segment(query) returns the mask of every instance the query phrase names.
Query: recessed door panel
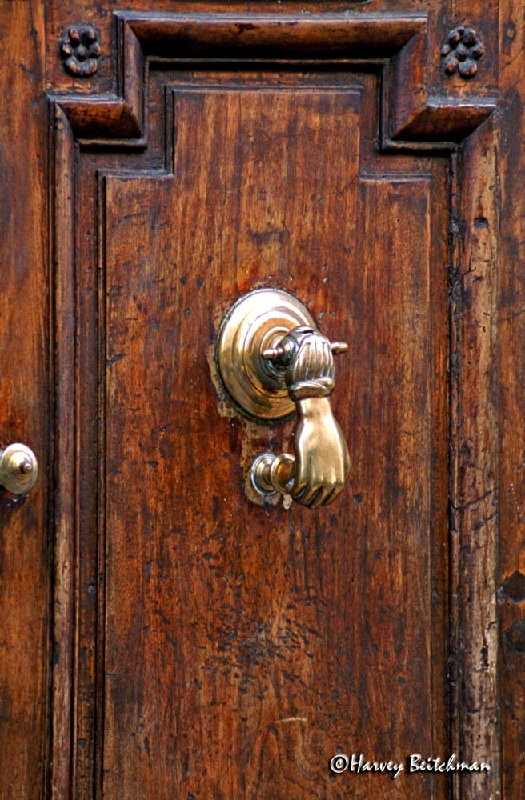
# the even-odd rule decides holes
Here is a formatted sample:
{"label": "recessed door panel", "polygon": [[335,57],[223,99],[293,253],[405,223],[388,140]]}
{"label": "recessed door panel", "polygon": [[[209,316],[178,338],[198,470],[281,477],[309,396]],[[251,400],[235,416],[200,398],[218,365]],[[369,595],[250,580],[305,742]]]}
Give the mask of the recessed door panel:
{"label": "recessed door panel", "polygon": [[[346,86],[273,85],[260,80],[258,86],[190,85],[169,87],[166,103],[173,104],[173,165],[163,175],[107,174],[101,201],[104,388],[104,557],[105,579],[101,772],[103,796],[171,798],[176,785],[178,797],[347,797],[431,797],[433,776],[418,776],[417,783],[386,775],[333,775],[328,763],[338,750],[363,753],[366,759],[403,761],[410,752],[445,752],[446,735],[433,706],[445,706],[445,661],[433,661],[433,630],[443,630],[442,599],[432,595],[436,553],[445,552],[446,506],[441,502],[446,469],[443,374],[446,368],[446,270],[430,213],[431,198],[443,192],[441,165],[404,158],[394,172],[362,170],[360,141],[375,99],[358,78],[346,74]],[[348,354],[338,357],[334,407],[348,441],[353,463],[349,484],[334,505],[320,510],[256,504],[247,487],[249,463],[262,449],[290,447],[291,423],[270,426],[246,420],[228,404],[214,365],[214,346],[222,314],[244,291],[267,286],[279,287],[303,300],[327,335],[349,341]]]}

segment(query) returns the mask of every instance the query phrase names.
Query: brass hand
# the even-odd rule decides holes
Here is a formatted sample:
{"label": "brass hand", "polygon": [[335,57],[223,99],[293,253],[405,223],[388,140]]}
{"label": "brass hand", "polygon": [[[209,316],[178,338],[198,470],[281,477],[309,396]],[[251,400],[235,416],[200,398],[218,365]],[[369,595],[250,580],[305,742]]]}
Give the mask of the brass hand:
{"label": "brass hand", "polygon": [[329,397],[335,385],[333,352],[343,352],[347,347],[339,343],[332,345],[329,340],[313,328],[297,327],[284,337],[277,346],[264,352],[263,357],[272,361],[276,369],[286,369],[286,383],[290,398],[295,402],[297,417],[295,433],[295,456],[265,454],[254,462],[252,474],[255,487],[268,493],[277,491],[284,494],[290,494],[295,501],[302,505],[313,508],[329,504],[340,494],[350,469],[350,459],[346,442],[332,412]]}
{"label": "brass hand", "polygon": [[302,398],[296,402],[297,414],[297,423],[295,433],[295,478],[291,494],[292,498],[302,505],[314,508],[331,503],[340,494],[350,470],[350,458],[346,442],[332,411],[329,397]]}

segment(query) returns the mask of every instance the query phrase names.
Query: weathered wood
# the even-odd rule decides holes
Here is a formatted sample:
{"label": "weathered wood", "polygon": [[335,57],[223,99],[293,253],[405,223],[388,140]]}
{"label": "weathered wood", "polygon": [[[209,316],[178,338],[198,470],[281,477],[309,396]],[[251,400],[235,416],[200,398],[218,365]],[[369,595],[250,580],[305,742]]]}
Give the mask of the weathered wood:
{"label": "weathered wood", "polygon": [[[445,160],[376,156],[375,131],[383,125],[383,143],[393,105],[403,149],[448,150],[493,108],[486,91],[454,103],[420,96],[419,109],[410,104],[410,80],[424,81],[424,68],[403,82],[391,74],[379,119],[375,114],[376,78],[362,74],[358,82],[327,53],[334,75],[310,67],[300,80],[281,62],[281,73],[175,72],[179,88],[162,95],[163,73],[150,73],[149,105],[142,109],[140,49],[172,60],[168,45],[179,38],[185,54],[254,58],[272,41],[281,56],[322,58],[323,23],[298,21],[287,42],[274,15],[245,30],[245,17],[129,14],[120,15],[121,60],[126,66],[119,92],[142,118],[140,152],[113,156],[109,148],[127,134],[117,119],[96,129],[109,106],[104,98],[74,97],[59,100],[84,150],[77,165],[78,216],[77,299],[78,427],[77,634],[72,785],[81,796],[89,796],[94,781],[102,793],[145,791],[156,798],[170,795],[172,784],[184,793],[275,796],[283,782],[290,798],[323,788],[327,796],[338,797],[346,784],[329,781],[324,732],[337,728],[339,746],[367,734],[368,745],[380,750],[386,740],[405,758],[415,740],[428,757],[447,751],[447,663],[446,392],[447,324]],[[269,437],[266,428],[217,418],[216,387],[198,357],[213,358],[213,339],[222,315],[241,292],[269,283],[291,289],[335,319],[347,316],[353,347],[349,384],[354,402],[339,413],[355,435],[355,510],[350,521],[347,497],[329,517],[335,550],[329,563],[318,553],[315,568],[306,566],[307,604],[285,603],[294,613],[281,624],[275,617],[275,598],[302,591],[285,566],[270,577],[281,526],[298,515],[296,508],[273,521],[275,539],[267,536],[268,519],[246,497],[247,466]],[[383,30],[395,52],[394,19],[340,19],[341,29],[352,36],[375,69]],[[477,659],[454,653],[464,681],[466,706],[474,683],[489,696],[496,655],[492,648],[485,673],[474,681]],[[353,595],[354,642],[347,618],[331,617],[331,627],[347,645],[342,650],[309,614],[341,606]],[[454,741],[475,760],[488,760],[475,716]],[[300,518],[302,546],[328,536],[322,517]],[[418,775],[421,797],[445,795],[445,776]],[[294,739],[295,760],[291,761],[280,720],[314,726]],[[461,607],[455,635],[477,637],[479,618]],[[404,797],[413,785],[376,783],[376,795]],[[485,392],[475,371],[466,370],[462,391]],[[481,476],[494,457],[494,442],[472,467]],[[465,563],[480,590],[478,552]],[[379,647],[362,635],[380,630],[384,666],[377,661]],[[331,693],[335,663],[349,679]],[[234,595],[223,597],[238,559]],[[231,442],[226,451],[217,434],[226,424]],[[279,450],[290,427],[271,433]],[[475,797],[477,782],[466,779],[464,797]],[[385,621],[395,608],[391,649]],[[402,675],[389,668],[392,651],[403,666]],[[188,391],[201,399],[188,418]],[[497,765],[482,787],[497,787]],[[130,168],[140,169],[145,177],[117,177]],[[426,53],[424,38],[406,61]],[[234,702],[237,680],[246,713]],[[465,450],[457,446],[458,469],[464,469]],[[370,793],[365,783],[356,784],[357,797]],[[496,732],[488,738],[494,754],[498,746]],[[294,701],[299,680],[302,705]],[[207,553],[209,576],[200,554]],[[98,208],[98,231],[91,227]]]}
{"label": "weathered wood", "polygon": [[[431,295],[441,310],[440,330],[446,330],[445,274],[434,280],[428,214],[429,184],[418,176],[359,181],[359,95],[351,91],[188,90],[175,93],[176,140],[174,178],[108,179],[104,214],[107,376],[106,381],[105,523],[107,571],[106,622],[103,787],[111,796],[119,788],[131,797],[139,784],[153,797],[169,797],[174,783],[181,794],[273,797],[286,784],[286,797],[345,796],[347,775],[332,785],[326,764],[337,744],[354,741],[376,753],[386,735],[393,752],[404,753],[416,736],[420,746],[432,749],[432,708],[430,514],[431,460],[435,457],[445,478],[445,441],[432,446],[431,419],[444,413],[431,392],[431,373],[443,371],[444,363],[428,368],[432,349],[429,333]],[[340,326],[353,345],[348,365],[342,365],[334,404],[356,452],[355,485],[334,508],[306,516],[303,509],[259,509],[245,495],[246,467],[270,436],[276,444],[283,434],[220,417],[206,357],[213,344],[213,323],[241,292],[268,283],[291,290],[315,309],[326,332],[334,337]],[[374,781],[376,797],[406,796],[406,784],[388,779]],[[430,796],[431,777],[418,781],[420,797]],[[370,788],[362,781],[355,796],[368,796]],[[377,207],[391,208],[391,214],[377,219]],[[419,246],[406,246],[417,229]]]}
{"label": "weathered wood", "polygon": [[343,66],[350,60],[365,59],[383,71],[380,127],[381,147],[395,149],[407,146],[408,142],[419,149],[450,150],[480,125],[495,109],[495,100],[482,90],[481,96],[467,95],[459,103],[443,95],[434,96],[429,89],[427,15],[401,14],[369,14],[365,15],[332,14],[299,16],[281,12],[277,14],[186,13],[156,14],[128,11],[116,13],[116,58],[122,67],[117,74],[116,95],[107,98],[83,96],[61,98],[61,104],[69,118],[76,136],[94,146],[108,146],[107,140],[136,140],[135,146],[144,145],[142,111],[144,57],[149,55],[176,63],[192,58],[217,58],[226,63],[229,59],[284,60],[284,67],[291,62],[311,69],[311,60],[320,59],[328,64]]}
{"label": "weathered wood", "polygon": [[[53,754],[51,768],[51,793],[53,797],[68,797],[70,792],[72,704],[73,681],[76,638],[74,614],[75,572],[75,537],[77,514],[75,484],[77,418],[75,404],[74,382],[70,377],[75,375],[75,315],[76,303],[73,274],[75,259],[73,214],[75,190],[74,173],[74,150],[72,138],[68,134],[68,122],[61,109],[51,106],[48,113],[52,122],[50,133],[50,148],[54,156],[50,165],[50,188],[55,230],[50,233],[51,261],[55,265],[54,276],[51,286],[55,314],[54,325],[54,371],[55,379],[54,438],[57,457],[53,473],[54,483],[54,519],[55,523],[53,621],[52,725],[53,735]],[[71,469],[61,469],[62,464],[71,464]],[[61,236],[57,235],[59,227],[65,232]]]}
{"label": "weathered wood", "polygon": [[523,110],[525,87],[525,28],[522,9],[519,3],[503,0],[500,4],[500,62],[501,96],[498,185],[500,196],[500,248],[498,294],[499,308],[499,351],[500,361],[499,386],[501,441],[499,468],[500,476],[499,508],[500,518],[500,541],[498,570],[501,649],[500,691],[502,728],[503,797],[519,797],[525,795],[525,652],[523,632],[525,628],[523,577],[525,573],[525,483],[523,466],[525,462],[525,386],[523,369],[525,333],[523,310],[524,281],[523,254],[525,207],[524,175],[525,153],[523,145],[525,125]]}
{"label": "weathered wood", "polygon": [[47,513],[49,405],[49,340],[48,277],[47,273],[45,164],[46,152],[43,63],[44,33],[43,5],[38,3],[16,3],[0,2],[0,38],[2,42],[2,68],[0,72],[0,91],[3,112],[0,118],[0,155],[2,182],[0,201],[0,294],[2,298],[1,353],[0,445],[20,441],[32,447],[40,463],[40,477],[30,496],[15,498],[0,489],[0,607],[2,611],[0,649],[0,796],[6,800],[35,800],[43,796],[46,779],[47,704],[50,562]]}
{"label": "weathered wood", "polygon": [[458,617],[453,657],[456,669],[452,686],[459,728],[456,741],[464,760],[470,764],[482,753],[492,772],[470,776],[467,783],[463,776],[455,776],[460,797],[501,797],[498,691],[496,669],[498,650],[498,637],[496,613],[496,587],[498,484],[498,376],[496,271],[497,257],[498,195],[496,191],[496,139],[494,125],[488,124],[464,146],[461,156],[453,159],[452,186],[452,226],[453,237],[451,282],[452,316],[451,385],[452,390],[451,439],[451,534],[455,555],[451,592],[453,613]]}
{"label": "weathered wood", "polygon": [[[3,291],[1,445],[18,438],[34,447],[42,467],[38,487],[22,502],[1,494],[0,599],[6,615],[0,642],[0,794],[2,798],[202,798],[411,797],[471,800],[521,797],[525,793],[523,683],[525,576],[522,511],[525,506],[522,275],[524,22],[518,0],[399,0],[360,4],[337,2],[227,3],[60,0],[0,2],[3,61],[0,83],[6,113],[0,122],[5,184],[0,217]],[[334,507],[316,511],[255,506],[247,489],[249,463],[262,450],[291,448],[292,424],[269,428],[236,417],[217,381],[212,349],[221,317],[240,294],[262,285],[278,286],[300,296],[331,338],[349,338],[350,352],[339,359],[334,406],[353,453],[349,487]],[[410,753],[490,762],[491,772],[469,775],[331,776],[327,763],[338,747],[373,758],[403,760]],[[73,22],[96,25],[102,50],[97,73],[87,80],[66,73],[57,43]],[[446,74],[440,50],[449,30],[461,24],[474,26],[486,46],[474,79]]]}

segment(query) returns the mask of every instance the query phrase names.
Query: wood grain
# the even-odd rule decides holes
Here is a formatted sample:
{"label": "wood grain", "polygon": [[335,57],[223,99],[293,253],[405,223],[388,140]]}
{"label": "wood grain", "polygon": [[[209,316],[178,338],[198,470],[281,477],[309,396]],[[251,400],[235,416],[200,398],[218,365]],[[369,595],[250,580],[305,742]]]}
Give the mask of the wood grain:
{"label": "wood grain", "polygon": [[[441,297],[442,331],[446,314],[444,275],[431,283],[428,179],[358,180],[359,92],[210,90],[175,92],[176,149],[173,178],[108,178],[105,202],[106,280],[106,559],[107,567],[103,791],[169,797],[175,783],[182,795],[274,797],[286,786],[286,797],[346,796],[345,775],[333,784],[326,764],[337,746],[353,743],[376,754],[386,747],[401,755],[415,746],[446,747],[432,723],[431,464],[436,457],[445,476],[445,440],[432,445],[431,419],[443,415],[442,392],[431,393],[431,377],[445,368],[433,363],[429,324],[431,296]],[[259,509],[245,495],[246,466],[269,438],[277,447],[284,433],[218,415],[216,393],[208,369],[207,352],[212,345],[218,317],[240,293],[260,285],[276,285],[294,292],[310,306],[328,334],[350,336],[352,364],[341,366],[340,392],[333,401],[356,454],[355,485],[333,509],[306,516],[302,510]],[[374,787],[376,797],[406,797],[407,784],[377,777]],[[432,781],[429,775],[417,783],[421,798],[430,796]],[[356,784],[356,796],[369,796],[368,784]],[[377,218],[378,207],[390,208],[390,215]]]}
{"label": "wood grain", "polygon": [[[525,794],[523,660],[525,649],[523,302],[523,13],[519,0],[459,0],[274,3],[172,2],[57,0],[0,1],[3,195],[0,204],[2,316],[1,445],[19,438],[34,448],[41,465],[40,481],[27,499],[0,496],[0,604],[4,610],[0,640],[0,797],[7,798],[173,797],[198,798],[408,797],[517,798]],[[332,338],[350,338],[350,354],[338,362],[336,413],[349,437],[355,467],[346,496],[325,512],[255,508],[246,493],[247,466],[261,449],[290,445],[291,425],[267,429],[232,416],[213,382],[213,342],[221,316],[240,293],[270,283],[297,293]],[[343,775],[331,781],[327,765],[336,748],[402,758],[415,749],[491,761],[491,774],[443,780],[441,776],[416,776],[411,780]],[[65,29],[75,22],[92,23],[101,31],[102,54],[98,76],[84,82],[65,73],[56,48]],[[487,50],[473,81],[445,77],[438,50],[451,25],[474,25]],[[179,61],[207,54],[218,60],[206,73]],[[247,65],[256,55],[280,61],[257,75]],[[449,209],[446,183],[452,151]]]}
{"label": "wood grain", "polygon": [[499,35],[500,45],[501,106],[499,148],[500,233],[498,302],[499,310],[499,346],[500,368],[499,385],[501,444],[499,464],[500,488],[499,498],[500,536],[498,570],[501,659],[500,686],[502,735],[503,797],[518,797],[525,793],[525,767],[524,756],[525,730],[525,693],[523,631],[525,627],[525,611],[523,591],[520,585],[521,576],[525,574],[525,485],[523,467],[525,460],[524,442],[525,420],[523,358],[525,335],[523,311],[523,234],[525,215],[525,196],[523,184],[524,146],[524,63],[525,29],[522,10],[518,3],[506,0],[500,3]]}
{"label": "wood grain", "polygon": [[[62,454],[71,446],[64,431],[75,429],[76,474],[59,487],[57,555],[59,579],[62,667],[55,674],[56,743],[55,795],[171,798],[174,784],[183,797],[317,797],[370,796],[439,798],[449,794],[444,776],[420,775],[417,782],[330,776],[326,765],[337,747],[405,756],[416,747],[435,757],[457,747],[472,759],[492,760],[492,774],[454,782],[464,800],[498,795],[500,790],[494,586],[497,422],[494,290],[496,133],[490,122],[465,145],[451,216],[447,200],[447,154],[486,119],[493,109],[497,55],[487,55],[484,81],[445,84],[435,54],[452,10],[445,2],[411,15],[382,14],[384,3],[345,14],[333,4],[322,5],[328,14],[295,15],[284,9],[162,3],[157,14],[133,10],[132,2],[114,18],[116,47],[89,90],[50,69],[50,87],[77,93],[53,97],[57,107],[57,194],[58,326],[66,322],[57,355],[75,381],[57,387]],[[241,293],[268,283],[296,292],[332,338],[350,337],[352,358],[341,363],[335,409],[350,437],[355,471],[348,495],[324,515],[255,508],[246,494],[247,467],[255,453],[290,442],[291,426],[267,429],[231,416],[209,370],[219,318]],[[448,353],[447,224],[456,244],[449,262],[452,350]],[[231,62],[231,58],[279,58],[266,73]],[[477,4],[468,11],[490,45],[493,5],[481,21]],[[176,58],[209,54],[220,62],[204,72]],[[452,533],[447,534],[447,466],[451,464]],[[356,76],[344,61],[353,56],[368,61]],[[48,17],[53,30],[71,6],[64,4]],[[447,357],[451,358],[452,407],[447,411]],[[143,74],[144,55],[165,59]],[[312,55],[326,63],[318,72],[302,62]],[[60,712],[71,686],[73,704]]]}
{"label": "wood grain", "polygon": [[117,139],[119,146],[145,147],[143,112],[143,74],[150,66],[147,56],[176,64],[189,58],[231,60],[237,64],[241,59],[280,62],[310,68],[312,60],[322,59],[327,65],[365,59],[382,73],[379,138],[382,149],[406,149],[451,150],[482,123],[495,109],[495,99],[482,86],[480,94],[461,92],[459,98],[450,98],[445,94],[435,95],[430,91],[428,78],[430,49],[426,15],[402,14],[349,15],[345,13],[323,15],[216,13],[198,11],[166,14],[125,11],[115,13],[116,35],[115,55],[116,83],[113,94],[93,98],[83,94],[57,97],[69,119],[76,136],[93,146],[107,146],[107,139]]}
{"label": "wood grain", "polygon": [[[496,282],[497,244],[496,146],[495,129],[489,124],[466,144],[460,159],[454,159],[452,224],[454,232],[452,299],[452,469],[451,514],[453,547],[457,549],[456,570],[452,577],[452,608],[458,619],[457,638],[455,642],[457,671],[454,676],[455,699],[463,757],[471,763],[477,753],[484,753],[492,771],[471,776],[467,790],[474,796],[501,797],[498,690],[494,669],[498,654],[495,565],[497,558],[498,469],[497,312]],[[483,377],[474,383],[471,372]]]}
{"label": "wood grain", "polygon": [[2,613],[0,645],[0,796],[6,800],[32,799],[43,797],[46,769],[50,585],[51,568],[48,541],[48,504],[49,364],[49,323],[46,229],[45,155],[46,151],[43,66],[44,30],[42,4],[1,2],[0,7],[0,37],[2,41],[2,68],[0,72],[0,91],[4,113],[0,117],[0,159],[2,179],[0,206],[0,292],[2,296],[0,438],[2,447],[19,440],[34,449],[40,464],[40,478],[29,496],[16,498],[0,489],[0,606]]}

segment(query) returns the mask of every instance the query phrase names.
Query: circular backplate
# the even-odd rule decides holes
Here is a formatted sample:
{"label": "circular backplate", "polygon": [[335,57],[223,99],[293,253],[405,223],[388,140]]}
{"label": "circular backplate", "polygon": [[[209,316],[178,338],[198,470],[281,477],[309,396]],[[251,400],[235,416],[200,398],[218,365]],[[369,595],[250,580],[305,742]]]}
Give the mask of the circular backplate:
{"label": "circular backplate", "polygon": [[290,294],[278,289],[260,289],[252,292],[240,299],[230,310],[223,321],[219,335],[217,351],[217,362],[224,385],[238,407],[248,416],[266,420],[279,420],[294,412],[294,404],[288,395],[285,380],[285,370],[277,368],[262,357],[262,351],[273,346],[295,327],[302,326],[316,327],[313,319],[303,304]]}

